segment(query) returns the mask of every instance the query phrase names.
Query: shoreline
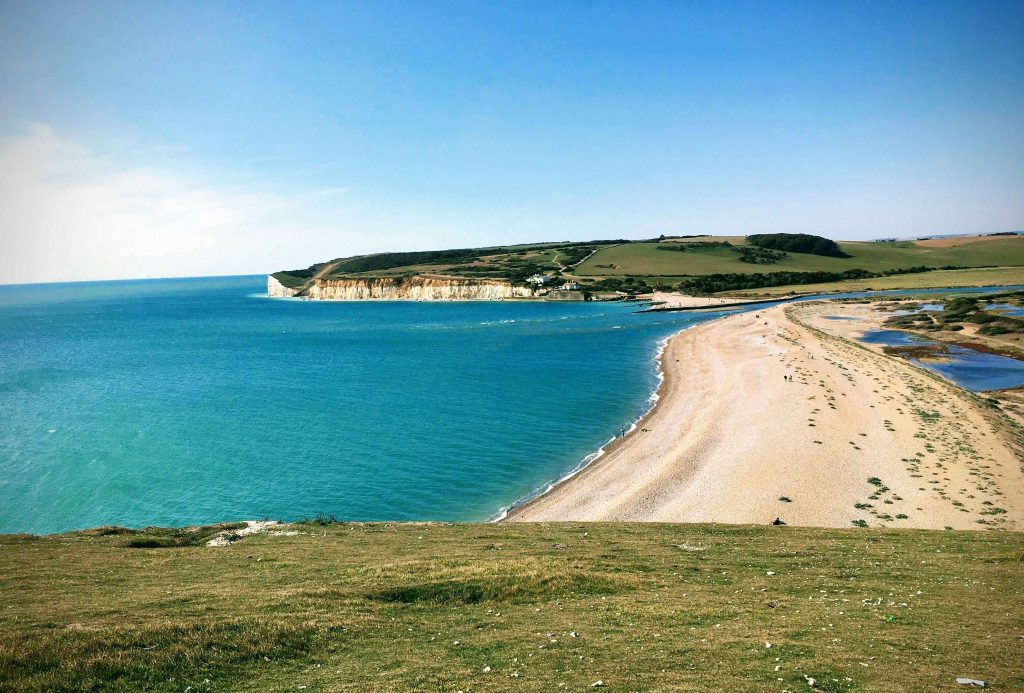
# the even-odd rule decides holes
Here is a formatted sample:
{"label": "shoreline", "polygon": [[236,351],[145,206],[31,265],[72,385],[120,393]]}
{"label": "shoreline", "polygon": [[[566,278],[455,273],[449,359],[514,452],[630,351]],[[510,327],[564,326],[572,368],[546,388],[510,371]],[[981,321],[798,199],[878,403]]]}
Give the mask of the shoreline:
{"label": "shoreline", "polygon": [[[1024,528],[1024,485],[1018,436],[994,429],[992,416],[970,392],[901,360],[879,354],[832,332],[824,316],[842,310],[841,304],[822,301],[737,313],[684,329],[669,337],[660,351],[658,398],[626,436],[608,442],[585,464],[500,513],[493,521],[621,521],[767,523],[780,516],[788,524],[823,527],[876,526],[944,529]],[[924,401],[935,408],[934,416],[920,411]]]}
{"label": "shoreline", "polygon": [[641,424],[655,413],[657,407],[663,396],[669,375],[663,364],[664,355],[672,339],[687,331],[721,319],[714,320],[685,327],[659,341],[654,359],[657,371],[658,385],[646,401],[651,404],[630,426],[623,435],[611,437],[595,451],[587,455],[570,471],[539,489],[513,501],[509,506],[503,508],[486,520],[487,523],[500,523],[512,518],[516,513],[570,481],[598,462],[606,455],[615,451],[641,428]]}
{"label": "shoreline", "polygon": [[653,417],[660,402],[662,402],[670,385],[671,373],[665,366],[664,361],[665,354],[674,340],[686,332],[719,322],[734,314],[730,314],[702,323],[685,327],[662,339],[658,343],[655,359],[659,381],[658,386],[648,399],[651,404],[643,414],[636,419],[624,435],[611,438],[597,450],[584,457],[582,462],[568,473],[549,483],[544,488],[517,500],[488,520],[490,522],[516,521],[517,516],[527,511],[529,507],[586,472],[608,455],[614,453],[628,442],[630,438],[643,430],[641,424]]}

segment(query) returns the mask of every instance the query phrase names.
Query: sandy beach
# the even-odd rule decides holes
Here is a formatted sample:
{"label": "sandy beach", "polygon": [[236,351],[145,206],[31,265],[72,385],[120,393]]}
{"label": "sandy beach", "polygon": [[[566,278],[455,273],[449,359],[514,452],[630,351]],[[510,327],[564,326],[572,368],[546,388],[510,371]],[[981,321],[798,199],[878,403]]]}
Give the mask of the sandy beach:
{"label": "sandy beach", "polygon": [[1024,476],[1020,429],[980,398],[906,362],[852,342],[853,333],[868,326],[863,321],[826,319],[825,315],[849,314],[874,320],[866,306],[816,301],[733,315],[682,332],[670,339],[662,358],[663,380],[659,402],[632,434],[614,442],[600,459],[546,494],[510,512],[508,521],[598,520],[766,524],[777,518],[791,525],[849,527],[854,523],[872,526],[967,529],[1024,529]]}
{"label": "sandy beach", "polygon": [[730,298],[690,296],[672,292],[655,292],[650,295],[650,300],[655,308],[663,310],[696,309],[712,309],[723,306],[733,306],[746,303],[758,303],[773,300],[782,300],[783,296],[771,299],[747,298]]}

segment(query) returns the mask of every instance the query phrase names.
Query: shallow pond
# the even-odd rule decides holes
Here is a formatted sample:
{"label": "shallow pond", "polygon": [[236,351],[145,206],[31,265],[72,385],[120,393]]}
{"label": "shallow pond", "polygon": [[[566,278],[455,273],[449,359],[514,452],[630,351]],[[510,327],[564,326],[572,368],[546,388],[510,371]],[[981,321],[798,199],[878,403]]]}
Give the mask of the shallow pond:
{"label": "shallow pond", "polygon": [[934,303],[927,303],[923,304],[920,304],[918,308],[893,311],[892,315],[897,316],[914,314],[922,312],[938,312],[944,310],[944,304]]}
{"label": "shallow pond", "polygon": [[[1003,356],[976,351],[972,349],[949,344],[947,360],[939,361],[923,361],[916,359],[907,359],[918,365],[939,374],[966,389],[977,392],[1015,387],[1024,385],[1024,362]],[[901,331],[891,330],[871,330],[862,335],[861,342],[894,346],[907,346],[937,344],[938,342]]]}
{"label": "shallow pond", "polygon": [[985,310],[997,311],[1004,315],[1015,317],[1024,317],[1024,308],[1009,304],[991,303],[986,305],[985,306]]}

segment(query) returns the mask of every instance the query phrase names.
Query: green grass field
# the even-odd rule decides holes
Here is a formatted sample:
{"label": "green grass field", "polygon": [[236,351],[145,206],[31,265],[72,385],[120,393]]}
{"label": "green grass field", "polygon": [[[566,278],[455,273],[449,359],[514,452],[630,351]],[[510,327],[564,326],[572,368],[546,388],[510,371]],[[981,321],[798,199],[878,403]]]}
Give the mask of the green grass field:
{"label": "green grass field", "polygon": [[1013,285],[1024,284],[1024,267],[997,267],[962,270],[941,270],[930,272],[808,285],[797,285],[759,288],[751,290],[723,292],[722,296],[750,297],[779,296],[800,293],[817,293],[901,289],[945,288],[980,286]]}
{"label": "green grass field", "polygon": [[[825,271],[840,272],[850,269],[864,269],[875,272],[923,265],[933,267],[957,265],[966,267],[1024,265],[1024,237],[1010,237],[947,248],[924,247],[910,242],[877,243],[859,242],[841,242],[840,247],[852,257],[836,258],[792,252],[775,264],[757,265],[740,262],[738,253],[727,248],[712,248],[683,252],[669,252],[658,249],[659,243],[635,243],[603,248],[576,268],[575,274],[583,276],[627,276],[652,275],[675,277],[713,274],[788,271]],[[736,246],[742,239],[728,238]],[[705,241],[722,239],[703,238],[690,241]]]}
{"label": "green grass field", "polygon": [[145,543],[145,535],[82,533],[48,537],[0,536],[0,689],[15,691],[110,690],[222,691],[243,690],[523,691],[588,689],[599,680],[609,690],[809,691],[808,675],[821,691],[915,691],[956,689],[957,675],[985,679],[993,690],[1024,689],[1021,648],[1024,637],[1024,533],[610,524],[508,525],[312,525],[299,525],[300,536],[251,536],[227,547],[128,548],[128,542]]}

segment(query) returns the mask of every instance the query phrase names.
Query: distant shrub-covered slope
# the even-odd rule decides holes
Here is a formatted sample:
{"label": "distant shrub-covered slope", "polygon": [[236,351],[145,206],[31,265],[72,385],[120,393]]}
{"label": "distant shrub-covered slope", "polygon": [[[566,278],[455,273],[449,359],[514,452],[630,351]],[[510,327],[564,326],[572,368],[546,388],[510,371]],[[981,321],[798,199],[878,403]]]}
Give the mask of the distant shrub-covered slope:
{"label": "distant shrub-covered slope", "polygon": [[[689,278],[678,285],[678,290],[691,294],[701,295],[719,292],[752,289],[765,287],[814,284],[928,272],[934,268],[919,266],[876,272],[872,272],[858,267],[840,272],[796,272],[784,271],[765,273],[740,273],[707,275]],[[939,269],[963,269],[955,266],[947,266]]]}

